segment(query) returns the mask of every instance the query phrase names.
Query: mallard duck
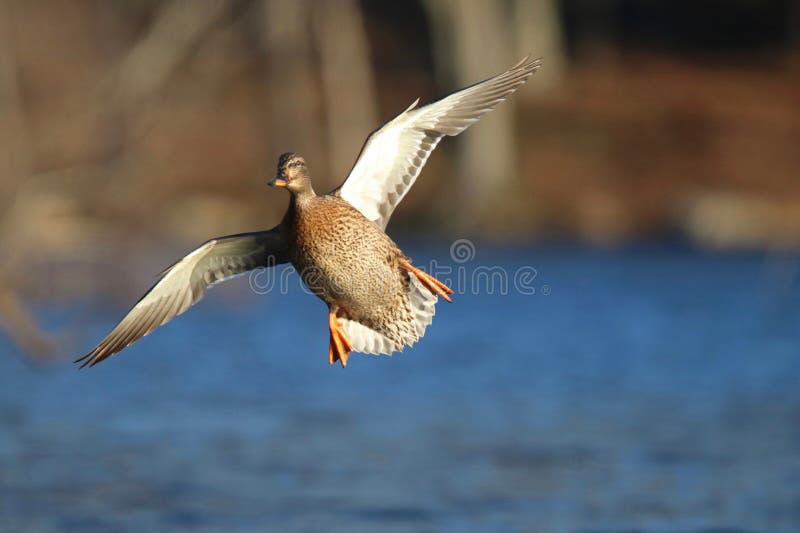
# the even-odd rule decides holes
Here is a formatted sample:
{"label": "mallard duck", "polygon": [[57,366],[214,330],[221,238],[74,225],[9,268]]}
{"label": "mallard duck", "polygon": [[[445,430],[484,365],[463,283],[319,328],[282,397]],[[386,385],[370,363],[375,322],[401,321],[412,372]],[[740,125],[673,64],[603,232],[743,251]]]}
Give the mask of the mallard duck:
{"label": "mallard duck", "polygon": [[418,101],[369,136],[348,176],[340,186],[324,196],[315,193],[307,161],[298,153],[284,153],[279,157],[276,175],[268,184],[288,190],[291,200],[281,223],[270,230],[213,238],[162,272],[158,281],[96,347],[75,362],[92,366],[117,353],[180,314],[199,301],[211,285],[255,269],[291,262],[311,291],[329,306],[329,363],[346,366],[351,351],[373,354],[392,354],[420,340],[432,319],[439,296],[450,303],[453,291],[442,282],[412,265],[411,261],[384,231],[394,210],[409,191],[434,148],[444,136],[457,136],[516,90],[541,66],[541,60],[526,58],[503,73],[419,108]]}

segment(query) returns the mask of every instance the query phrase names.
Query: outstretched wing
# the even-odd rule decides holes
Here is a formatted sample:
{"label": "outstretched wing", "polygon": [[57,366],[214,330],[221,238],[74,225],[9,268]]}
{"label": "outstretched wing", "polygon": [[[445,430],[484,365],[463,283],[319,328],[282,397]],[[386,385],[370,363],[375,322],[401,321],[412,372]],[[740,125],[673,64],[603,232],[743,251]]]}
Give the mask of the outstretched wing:
{"label": "outstretched wing", "polygon": [[333,194],[338,194],[381,228],[385,228],[393,211],[410,189],[428,158],[443,136],[456,136],[509,96],[541,66],[541,60],[527,57],[518,64],[501,74],[454,93],[440,100],[416,109],[417,100],[405,111],[369,136],[355,164],[346,180]]}
{"label": "outstretched wing", "polygon": [[185,311],[204,297],[207,288],[216,283],[261,267],[267,267],[287,262],[286,245],[277,226],[271,230],[220,237],[210,240],[165,270],[158,281],[138,302],[112,331],[91,351],[75,362],[82,362],[81,367],[92,366],[123,349]]}

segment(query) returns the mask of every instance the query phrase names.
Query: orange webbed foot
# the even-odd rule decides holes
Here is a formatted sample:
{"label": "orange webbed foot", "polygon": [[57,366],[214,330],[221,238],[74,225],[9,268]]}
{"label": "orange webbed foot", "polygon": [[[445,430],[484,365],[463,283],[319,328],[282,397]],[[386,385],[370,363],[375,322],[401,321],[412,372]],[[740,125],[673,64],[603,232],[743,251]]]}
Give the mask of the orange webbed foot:
{"label": "orange webbed foot", "polygon": [[408,270],[416,276],[424,286],[428,288],[433,294],[440,296],[451,304],[452,300],[448,295],[453,294],[453,290],[439,280],[432,276],[406,262],[402,262],[401,266]]}
{"label": "orange webbed foot", "polygon": [[329,313],[329,327],[330,333],[329,356],[329,363],[333,364],[337,361],[341,361],[342,366],[346,367],[349,355],[353,348],[351,344],[341,329],[337,318],[335,309],[331,309]]}

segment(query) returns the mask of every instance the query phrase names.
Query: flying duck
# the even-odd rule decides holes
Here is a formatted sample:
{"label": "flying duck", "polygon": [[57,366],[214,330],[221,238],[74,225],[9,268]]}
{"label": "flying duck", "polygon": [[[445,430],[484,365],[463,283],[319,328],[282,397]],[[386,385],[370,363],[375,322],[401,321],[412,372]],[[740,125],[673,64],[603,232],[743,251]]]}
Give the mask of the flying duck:
{"label": "flying duck", "polygon": [[339,361],[344,368],[352,351],[373,354],[392,354],[420,340],[432,319],[439,296],[450,303],[451,288],[415,266],[384,231],[394,210],[409,191],[433,150],[444,136],[458,135],[514,92],[541,66],[541,60],[527,57],[507,71],[419,108],[418,101],[369,136],[346,180],[329,194],[319,195],[314,191],[307,161],[298,153],[284,153],[279,157],[276,176],[268,184],[286,189],[290,194],[289,206],[280,224],[269,230],[213,238],[162,272],[158,281],[136,304],[120,322],[95,348],[77,360],[82,367],[95,365],[163,325],[199,301],[211,285],[249,271],[291,262],[308,288],[329,306],[329,364]]}

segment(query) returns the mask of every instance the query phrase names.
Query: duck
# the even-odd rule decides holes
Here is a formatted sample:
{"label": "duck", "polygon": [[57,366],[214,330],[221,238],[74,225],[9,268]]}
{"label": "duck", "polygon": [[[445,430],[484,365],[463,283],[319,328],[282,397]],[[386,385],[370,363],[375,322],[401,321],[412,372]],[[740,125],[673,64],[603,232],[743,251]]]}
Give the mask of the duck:
{"label": "duck", "polygon": [[276,173],[267,184],[289,192],[289,205],[279,224],[271,229],[219,237],[209,240],[163,271],[156,282],[109,333],[93,349],[75,361],[81,367],[91,367],[126,348],[198,303],[212,285],[256,270],[291,263],[308,289],[328,305],[329,350],[328,362],[346,367],[351,352],[388,356],[418,342],[432,321],[439,298],[451,303],[454,291],[440,280],[416,267],[385,231],[392,214],[414,184],[432,152],[443,138],[460,134],[512,94],[540,68],[543,61],[528,56],[508,70],[418,108],[418,98],[407,109],[369,135],[346,179],[336,189],[321,195],[315,192],[308,162],[299,153],[289,152],[279,155]]}

